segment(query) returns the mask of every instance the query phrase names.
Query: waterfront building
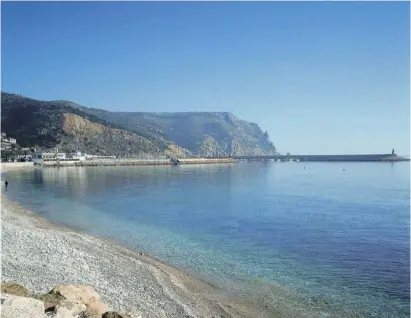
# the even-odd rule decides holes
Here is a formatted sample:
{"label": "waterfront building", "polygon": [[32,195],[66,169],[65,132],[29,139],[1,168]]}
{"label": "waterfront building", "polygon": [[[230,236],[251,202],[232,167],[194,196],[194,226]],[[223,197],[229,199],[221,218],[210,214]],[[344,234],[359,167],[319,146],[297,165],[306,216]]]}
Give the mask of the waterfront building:
{"label": "waterfront building", "polygon": [[95,160],[109,160],[116,159],[116,156],[107,156],[93,155],[85,154],[80,152],[70,153],[60,153],[57,151],[55,152],[38,152],[33,154],[32,157],[34,164],[39,165],[66,165],[75,163],[75,162]]}
{"label": "waterfront building", "polygon": [[17,142],[15,138],[7,137],[7,136],[3,131],[1,134],[1,151],[8,150],[13,148],[13,146],[17,144]]}
{"label": "waterfront building", "polygon": [[60,164],[62,165],[69,164],[81,161],[86,160],[86,155],[81,153],[82,152],[70,153],[60,153],[57,151],[55,152],[48,152],[34,153],[32,156],[34,164],[39,165],[53,165]]}

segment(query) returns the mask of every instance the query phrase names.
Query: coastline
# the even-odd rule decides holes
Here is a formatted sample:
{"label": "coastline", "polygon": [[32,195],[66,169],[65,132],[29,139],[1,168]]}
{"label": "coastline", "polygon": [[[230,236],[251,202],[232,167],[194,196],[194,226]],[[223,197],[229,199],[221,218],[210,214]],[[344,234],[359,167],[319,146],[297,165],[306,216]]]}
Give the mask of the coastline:
{"label": "coastline", "polygon": [[1,163],[0,168],[1,173],[14,170],[29,169],[30,169],[34,168],[34,164],[31,162],[19,162],[15,163]]}
{"label": "coastline", "polygon": [[38,216],[33,212],[22,208],[18,203],[10,201],[2,194],[1,210],[2,246],[2,282],[14,281],[38,293],[45,293],[55,285],[66,284],[80,284],[93,286],[112,310],[137,310],[142,313],[142,317],[311,317],[289,312],[285,308],[258,308],[255,304],[239,299],[234,300],[216,287],[189,275],[161,261],[147,255],[143,255],[118,243],[96,237],[67,228],[57,226]]}
{"label": "coastline", "polygon": [[87,167],[106,166],[110,167],[119,166],[162,166],[185,165],[194,165],[217,164],[232,164],[238,162],[231,158],[192,158],[170,159],[144,159],[122,158],[116,158],[118,159],[102,160],[98,160],[72,161],[68,160],[62,161],[47,161],[42,163],[28,162],[1,163],[1,171],[6,171],[37,167],[44,168],[73,167]]}
{"label": "coastline", "polygon": [[[54,286],[62,284],[79,284],[92,286],[101,296],[103,301],[113,310],[136,310],[142,313],[142,317],[293,317],[335,317],[319,308],[313,308],[289,299],[282,286],[274,289],[260,290],[254,295],[248,295],[221,288],[206,282],[196,273],[190,274],[148,255],[139,252],[111,239],[93,236],[78,230],[54,224],[33,212],[24,208],[17,202],[12,202],[2,193],[1,198],[2,282],[14,281],[37,293],[45,293]],[[31,168],[20,166],[9,170]]]}

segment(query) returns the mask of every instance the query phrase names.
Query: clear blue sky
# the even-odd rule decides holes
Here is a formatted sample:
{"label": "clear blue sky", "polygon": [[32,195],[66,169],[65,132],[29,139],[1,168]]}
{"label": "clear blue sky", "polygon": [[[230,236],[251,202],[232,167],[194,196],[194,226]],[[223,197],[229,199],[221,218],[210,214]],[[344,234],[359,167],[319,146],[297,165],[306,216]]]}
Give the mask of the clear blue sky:
{"label": "clear blue sky", "polygon": [[88,106],[112,110],[143,111],[229,111],[241,118],[258,123],[263,130],[267,130],[279,151],[304,154],[388,152],[394,147],[399,154],[409,154],[410,102],[410,64],[409,3],[319,2],[304,3],[286,2],[233,3],[227,2],[155,3],[131,2],[76,2],[44,3],[2,2],[2,90],[44,100],[66,99]]}

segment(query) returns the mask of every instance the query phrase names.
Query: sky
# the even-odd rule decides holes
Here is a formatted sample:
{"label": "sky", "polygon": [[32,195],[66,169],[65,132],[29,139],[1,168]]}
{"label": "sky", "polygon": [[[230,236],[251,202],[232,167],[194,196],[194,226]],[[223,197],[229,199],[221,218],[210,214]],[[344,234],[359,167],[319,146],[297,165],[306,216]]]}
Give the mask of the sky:
{"label": "sky", "polygon": [[398,154],[410,155],[410,2],[148,2],[3,2],[1,6],[1,87],[3,91],[43,100],[70,100],[86,106],[116,111],[143,111],[166,112],[195,111],[228,111],[245,120],[258,123],[263,131],[267,130],[278,151],[299,154],[390,153],[393,147]]}

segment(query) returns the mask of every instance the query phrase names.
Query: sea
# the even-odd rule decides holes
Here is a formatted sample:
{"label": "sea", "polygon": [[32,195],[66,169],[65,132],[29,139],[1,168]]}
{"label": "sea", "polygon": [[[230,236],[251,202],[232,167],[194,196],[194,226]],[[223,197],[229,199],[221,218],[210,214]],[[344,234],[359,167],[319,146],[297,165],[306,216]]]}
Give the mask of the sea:
{"label": "sea", "polygon": [[295,305],[316,308],[338,317],[410,317],[410,162],[390,163],[336,163],[248,162],[234,164],[149,167],[73,167],[10,171],[1,177],[10,181],[6,196],[54,223],[75,228],[97,236],[119,241],[129,247],[153,256],[237,295],[254,298],[266,303],[295,300]]}

